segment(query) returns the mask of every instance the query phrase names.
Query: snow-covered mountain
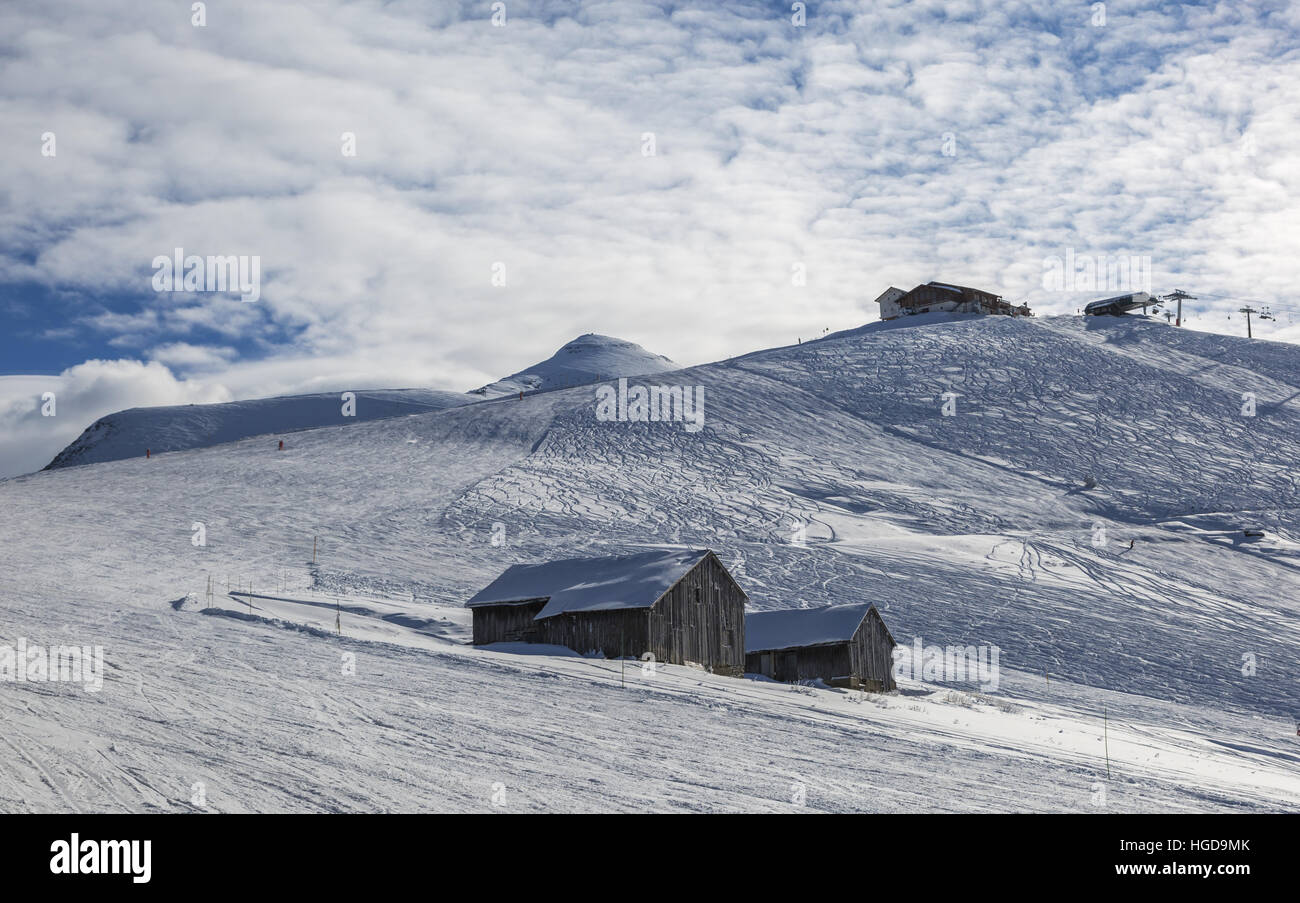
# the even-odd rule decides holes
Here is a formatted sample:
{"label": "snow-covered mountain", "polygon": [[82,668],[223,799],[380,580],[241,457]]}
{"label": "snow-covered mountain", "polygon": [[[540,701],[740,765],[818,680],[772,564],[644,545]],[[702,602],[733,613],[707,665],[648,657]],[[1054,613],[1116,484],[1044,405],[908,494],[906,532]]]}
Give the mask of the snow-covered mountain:
{"label": "snow-covered mountain", "polygon": [[443,409],[471,402],[474,398],[457,393],[428,389],[353,391],[351,399],[344,399],[343,393],[325,393],[267,398],[215,404],[133,408],[101,417],[53,459],[45,470],[141,456],[206,447],[260,435],[278,434],[319,427],[369,421]]}
{"label": "snow-covered mountain", "polygon": [[[597,419],[590,386],[297,433],[283,453],[268,454],[262,439],[0,480],[0,605],[7,641],[102,644],[107,665],[102,693],[53,684],[7,684],[0,700],[10,764],[0,770],[0,810],[189,810],[196,781],[214,810],[490,810],[498,786],[508,811],[791,810],[797,805],[825,811],[1007,810],[1104,811],[1300,810],[1295,688],[1300,684],[1300,347],[1182,330],[1142,318],[945,317],[868,326],[825,339],[655,376],[655,383],[704,388],[704,427]],[[684,666],[643,669],[541,646],[469,647],[466,601],[512,564],[661,548],[713,548],[760,610],[873,601],[899,644],[997,647],[1002,674],[996,691],[916,677],[882,697],[710,675]]]}
{"label": "snow-covered mountain", "polygon": [[465,394],[421,388],[357,391],[347,414],[342,393],[324,393],[266,398],[216,404],[134,408],[110,414],[96,420],[46,466],[46,470],[154,454],[201,448],[262,435],[276,435],[324,426],[347,425],[449,408],[491,398],[577,386],[612,378],[665,372],[676,367],[667,357],[651,354],[632,342],[588,333],[568,343],[547,360],[497,382]]}
{"label": "snow-covered mountain", "polygon": [[472,390],[472,394],[491,398],[579,386],[619,377],[630,377],[667,372],[677,369],[677,365],[665,356],[650,353],[637,344],[620,339],[594,334],[584,334],[563,346],[549,359],[488,385]]}

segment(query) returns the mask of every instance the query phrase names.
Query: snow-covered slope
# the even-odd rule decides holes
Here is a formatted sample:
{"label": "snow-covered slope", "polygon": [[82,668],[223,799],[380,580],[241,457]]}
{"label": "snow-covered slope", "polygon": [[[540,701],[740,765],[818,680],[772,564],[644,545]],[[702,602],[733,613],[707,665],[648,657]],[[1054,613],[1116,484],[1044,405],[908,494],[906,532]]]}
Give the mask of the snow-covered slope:
{"label": "snow-covered slope", "polygon": [[646,375],[676,370],[677,366],[667,357],[650,353],[637,344],[619,339],[595,334],[585,334],[564,345],[551,358],[496,382],[473,390],[473,394],[491,398],[579,386],[614,378]]}
{"label": "snow-covered slope", "polygon": [[217,404],[133,408],[107,415],[96,421],[53,459],[46,469],[102,462],[153,454],[199,448],[261,435],[278,434],[331,425],[341,425],[444,409],[473,401],[473,397],[457,393],[428,389],[354,391],[354,403],[346,416],[343,392],[265,398]]}
{"label": "snow-covered slope", "polygon": [[676,369],[667,357],[651,354],[632,342],[588,333],[565,345],[547,361],[466,394],[428,389],[400,389],[357,391],[353,413],[345,416],[342,392],[265,398],[218,404],[135,408],[106,415],[93,423],[47,465],[46,470],[134,457],[206,447],[261,435],[272,435],[325,426],[346,425],[443,409],[490,398],[579,386],[610,378],[658,373]]}
{"label": "snow-covered slope", "polygon": [[[1300,502],[1293,467],[1300,454],[1300,348],[1192,332],[1138,319],[984,317],[863,330],[659,376],[655,382],[705,387],[705,427],[598,420],[591,386],[295,434],[284,454],[266,454],[262,439],[0,480],[0,641],[103,643],[108,676],[98,695],[58,684],[4,684],[0,707],[9,754],[0,770],[0,809],[188,809],[196,781],[214,810],[490,810],[499,784],[508,810],[784,810],[798,797],[815,810],[1300,810],[1300,743],[1294,722],[1300,673]],[[996,690],[907,678],[887,697],[718,677],[687,668],[592,660],[549,647],[469,647],[465,602],[513,564],[658,549],[713,548],[747,592],[754,610],[874,601],[898,643],[997,647],[1002,671]]]}

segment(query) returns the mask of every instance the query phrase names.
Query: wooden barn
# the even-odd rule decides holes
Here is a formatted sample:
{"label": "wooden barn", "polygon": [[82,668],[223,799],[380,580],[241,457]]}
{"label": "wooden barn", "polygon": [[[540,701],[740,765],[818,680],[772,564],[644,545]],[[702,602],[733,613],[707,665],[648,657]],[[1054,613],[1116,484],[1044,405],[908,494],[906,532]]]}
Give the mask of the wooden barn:
{"label": "wooden barn", "polygon": [[659,550],[632,555],[564,560],[538,564],[513,566],[466,603],[473,615],[473,643],[524,642],[563,645],[581,653],[598,652],[607,657],[643,657],[649,652],[657,662],[698,665],[714,672],[740,675],[744,666],[745,594],[711,550]]}
{"label": "wooden barn", "polygon": [[821,680],[830,685],[877,691],[889,691],[897,688],[893,676],[893,648],[897,645],[876,608],[870,602],[819,608],[757,612],[746,616],[746,672],[765,675],[779,681]]}

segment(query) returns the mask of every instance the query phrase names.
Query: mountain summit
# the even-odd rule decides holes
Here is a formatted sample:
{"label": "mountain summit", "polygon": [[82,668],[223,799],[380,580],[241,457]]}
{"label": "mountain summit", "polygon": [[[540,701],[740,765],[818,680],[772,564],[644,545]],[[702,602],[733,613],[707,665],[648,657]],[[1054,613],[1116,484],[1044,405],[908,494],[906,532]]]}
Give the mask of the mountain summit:
{"label": "mountain summit", "polygon": [[587,384],[614,378],[646,375],[679,369],[678,365],[665,356],[653,354],[635,343],[612,337],[589,333],[580,336],[561,347],[551,358],[496,382],[473,390],[471,394],[493,398],[525,392],[536,392]]}

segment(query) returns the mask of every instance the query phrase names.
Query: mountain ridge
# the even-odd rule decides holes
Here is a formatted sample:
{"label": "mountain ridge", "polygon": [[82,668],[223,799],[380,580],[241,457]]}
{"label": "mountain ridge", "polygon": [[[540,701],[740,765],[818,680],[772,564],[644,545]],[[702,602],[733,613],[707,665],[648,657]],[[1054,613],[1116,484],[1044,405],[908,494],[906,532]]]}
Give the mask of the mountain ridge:
{"label": "mountain ridge", "polygon": [[47,471],[144,455],[189,450],[265,435],[281,434],[334,425],[346,425],[437,410],[518,394],[542,392],[614,378],[675,369],[676,365],[663,355],[654,355],[632,342],[588,332],[565,344],[552,357],[497,382],[466,393],[420,388],[355,390],[351,414],[344,414],[343,392],[277,396],[218,403],[128,408],[98,418],[42,468]]}

